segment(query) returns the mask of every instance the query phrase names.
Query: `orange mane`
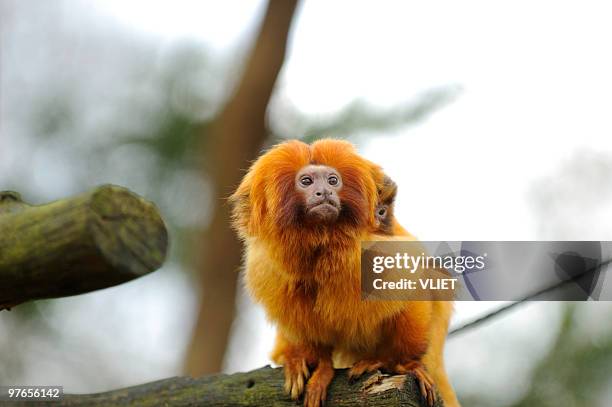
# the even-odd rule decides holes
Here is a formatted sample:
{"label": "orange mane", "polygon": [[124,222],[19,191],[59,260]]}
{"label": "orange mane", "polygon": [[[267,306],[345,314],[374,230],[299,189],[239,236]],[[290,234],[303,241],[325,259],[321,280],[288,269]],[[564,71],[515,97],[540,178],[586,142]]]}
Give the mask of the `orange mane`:
{"label": "orange mane", "polygon": [[294,190],[295,176],[300,169],[308,164],[325,165],[335,168],[342,176],[343,186],[340,196],[342,204],[341,216],[337,224],[331,228],[317,227],[310,234],[317,243],[328,240],[328,233],[349,233],[371,228],[375,223],[374,213],[377,202],[377,184],[382,178],[382,171],[379,166],[358,155],[352,144],[342,140],[325,139],[316,142],[311,145],[295,140],[285,142],[275,146],[259,158],[252,166],[235,193],[229,198],[234,206],[234,225],[242,237],[281,238],[298,233],[303,240],[305,226],[299,219],[301,201]]}

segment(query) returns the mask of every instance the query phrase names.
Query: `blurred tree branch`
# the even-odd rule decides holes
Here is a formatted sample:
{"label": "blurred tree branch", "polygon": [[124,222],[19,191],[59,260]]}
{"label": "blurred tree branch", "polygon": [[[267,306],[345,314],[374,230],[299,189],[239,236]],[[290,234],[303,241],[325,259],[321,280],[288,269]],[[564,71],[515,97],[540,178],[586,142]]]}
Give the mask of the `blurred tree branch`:
{"label": "blurred tree branch", "polygon": [[201,292],[199,311],[185,365],[187,374],[196,376],[221,370],[229,335],[235,312],[236,287],[241,258],[241,247],[230,227],[230,215],[225,199],[237,185],[250,161],[256,157],[269,135],[266,126],[266,111],[276,80],[284,62],[287,39],[297,0],[270,0],[256,41],[237,88],[212,126],[207,152],[212,160],[211,175],[214,185],[214,204],[212,221],[207,231],[201,234],[196,244],[201,248],[196,253],[205,252],[196,260]]}
{"label": "blurred tree branch", "polygon": [[[289,107],[284,107],[281,116],[283,121],[277,125],[282,128],[290,127],[290,134],[297,134],[301,136],[302,140],[309,143],[322,137],[353,138],[357,132],[373,131],[380,132],[409,124],[417,123],[436,111],[455,100],[461,91],[461,87],[449,85],[444,87],[431,89],[421,95],[413,102],[404,103],[390,108],[378,109],[356,100],[331,117],[314,120]],[[277,134],[276,138],[283,138],[283,134]]]}
{"label": "blurred tree branch", "polygon": [[0,310],[33,299],[62,297],[79,294],[120,284],[154,271],[164,262],[167,246],[167,233],[163,222],[155,206],[124,188],[107,185],[78,196],[38,206],[26,205],[15,192],[0,192],[0,287]]}

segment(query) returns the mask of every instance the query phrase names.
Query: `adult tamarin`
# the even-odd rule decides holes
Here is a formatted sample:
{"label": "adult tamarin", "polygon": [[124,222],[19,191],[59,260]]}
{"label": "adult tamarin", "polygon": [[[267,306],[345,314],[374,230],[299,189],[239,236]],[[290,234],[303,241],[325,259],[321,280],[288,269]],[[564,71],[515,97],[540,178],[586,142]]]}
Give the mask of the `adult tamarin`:
{"label": "adult tamarin", "polygon": [[305,390],[304,405],[310,407],[319,406],[325,401],[327,388],[334,374],[333,360],[349,362],[351,379],[379,369],[399,374],[412,373],[418,378],[423,397],[432,405],[435,399],[434,383],[448,407],[459,406],[445,373],[442,354],[452,306],[449,302],[429,301],[362,301],[360,278],[360,242],[366,240],[376,240],[380,237],[412,239],[390,213],[380,211],[381,205],[387,205],[386,211],[391,211],[396,187],[390,184],[379,166],[361,157],[349,142],[337,140],[321,140],[309,145],[296,140],[279,144],[264,154],[253,164],[230,200],[233,205],[234,226],[245,245],[245,282],[252,297],[265,308],[268,318],[277,325],[277,338],[271,359],[284,367],[286,392],[296,400]]}

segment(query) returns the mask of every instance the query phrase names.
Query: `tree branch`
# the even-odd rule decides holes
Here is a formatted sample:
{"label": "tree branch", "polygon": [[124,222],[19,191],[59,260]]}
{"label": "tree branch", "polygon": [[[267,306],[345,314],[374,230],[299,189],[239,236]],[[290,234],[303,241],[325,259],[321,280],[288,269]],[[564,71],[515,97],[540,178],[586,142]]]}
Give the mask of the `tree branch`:
{"label": "tree branch", "polygon": [[0,192],[0,310],[29,300],[69,296],[117,285],[144,275],[160,267],[165,258],[167,246],[167,231],[155,206],[122,187],[106,185],[81,195],[39,206],[33,206],[23,202],[17,193],[8,191]]}
{"label": "tree branch", "polygon": [[[62,406],[138,406],[161,405],[184,406],[249,406],[253,407],[258,406],[296,407],[298,404],[283,393],[284,376],[281,368],[274,369],[268,366],[249,372],[226,375],[221,374],[205,376],[197,379],[186,377],[177,377],[123,389],[102,393],[87,395],[65,395]],[[326,403],[327,407],[350,406],[401,406],[412,407],[425,406],[426,402],[421,399],[418,383],[413,376],[400,375],[392,376],[376,373],[366,376],[353,384],[349,384],[345,369],[337,371],[329,389]],[[442,407],[442,402],[438,401],[434,406]]]}

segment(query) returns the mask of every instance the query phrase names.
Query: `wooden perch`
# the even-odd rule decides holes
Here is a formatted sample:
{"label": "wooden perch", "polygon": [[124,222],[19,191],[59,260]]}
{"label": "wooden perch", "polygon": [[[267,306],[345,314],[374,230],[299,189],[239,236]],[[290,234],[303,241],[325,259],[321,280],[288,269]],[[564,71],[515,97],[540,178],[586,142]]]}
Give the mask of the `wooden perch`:
{"label": "wooden perch", "polygon": [[24,203],[16,192],[0,192],[0,310],[29,300],[69,296],[117,285],[144,275],[160,267],[164,260],[167,248],[167,232],[164,224],[154,205],[122,187],[106,185],[79,196],[38,206],[34,206]]}
{"label": "wooden perch", "polygon": [[[186,377],[176,377],[128,388],[103,393],[84,395],[65,395],[62,406],[146,406],[160,405],[181,406],[228,406],[295,407],[300,405],[283,393],[284,376],[281,368],[274,369],[269,366],[250,372],[227,375],[220,374],[204,376],[197,379]],[[400,407],[417,407],[427,405],[421,398],[417,381],[413,376],[400,375],[392,376],[376,373],[369,375],[350,385],[346,376],[347,369],[336,371],[335,377],[330,386],[326,403],[327,407],[351,406]],[[442,407],[441,401],[437,401],[435,407]]]}

